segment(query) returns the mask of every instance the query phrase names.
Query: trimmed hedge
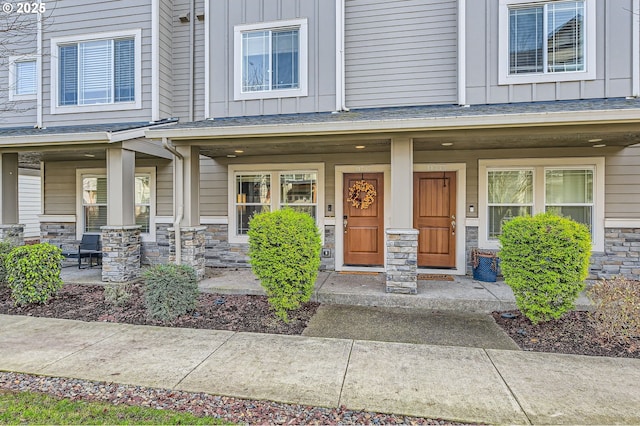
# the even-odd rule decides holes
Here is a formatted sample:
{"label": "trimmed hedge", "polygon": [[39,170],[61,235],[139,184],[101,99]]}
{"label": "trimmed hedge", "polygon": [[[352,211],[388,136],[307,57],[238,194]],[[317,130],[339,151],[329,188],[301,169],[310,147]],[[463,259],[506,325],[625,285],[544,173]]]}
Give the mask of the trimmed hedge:
{"label": "trimmed hedge", "polygon": [[0,284],[6,283],[7,276],[5,262],[7,256],[15,246],[9,241],[0,241]]}
{"label": "trimmed hedge", "polygon": [[16,305],[26,305],[32,303],[45,303],[62,288],[63,282],[60,277],[61,263],[64,258],[61,253],[61,249],[48,243],[15,247],[5,258],[5,263],[7,274],[7,282],[12,291],[12,297]]}
{"label": "trimmed hedge", "polygon": [[517,217],[504,224],[502,234],[499,238],[502,247],[499,253],[502,273],[506,282],[514,292],[516,303],[521,312],[534,323],[560,318],[564,313],[574,308],[576,299],[585,286],[584,281],[587,277],[591,250],[591,238],[587,227],[572,220],[549,213],[543,213],[532,217]]}
{"label": "trimmed hedge", "polygon": [[256,215],[249,221],[249,257],[253,272],[259,279],[267,294],[269,302],[276,315],[284,321],[288,321],[287,312],[298,308],[301,304],[310,300],[321,262],[320,258],[321,244],[320,234],[313,218],[305,213],[286,208],[272,212],[264,212]]}

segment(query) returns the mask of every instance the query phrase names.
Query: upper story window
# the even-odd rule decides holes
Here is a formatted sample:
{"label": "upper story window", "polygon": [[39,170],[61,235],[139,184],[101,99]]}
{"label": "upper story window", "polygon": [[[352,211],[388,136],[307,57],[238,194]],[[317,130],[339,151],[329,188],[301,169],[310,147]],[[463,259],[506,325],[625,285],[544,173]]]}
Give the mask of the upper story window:
{"label": "upper story window", "polygon": [[506,84],[582,80],[595,79],[595,2],[591,0],[569,1],[542,1],[500,0],[500,53],[499,84]]}
{"label": "upper story window", "polygon": [[52,113],[97,111],[140,108],[140,30],[84,37],[52,39],[52,50],[58,52],[52,59],[52,100]]}
{"label": "upper story window", "polygon": [[307,96],[307,19],[235,26],[235,99],[257,99],[302,96]]}
{"label": "upper story window", "polygon": [[10,73],[11,77],[9,95],[10,101],[17,101],[22,100],[35,99],[37,88],[37,58],[30,56],[25,56],[21,57],[10,57]]}

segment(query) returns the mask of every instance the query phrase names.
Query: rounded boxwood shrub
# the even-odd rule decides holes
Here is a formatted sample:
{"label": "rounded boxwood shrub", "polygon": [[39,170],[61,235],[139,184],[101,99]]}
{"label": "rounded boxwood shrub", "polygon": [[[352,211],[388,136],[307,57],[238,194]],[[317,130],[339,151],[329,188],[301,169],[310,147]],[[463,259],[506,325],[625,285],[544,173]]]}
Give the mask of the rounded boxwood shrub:
{"label": "rounded boxwood shrub", "polygon": [[532,217],[516,217],[503,225],[502,234],[499,238],[502,247],[499,253],[502,271],[505,281],[513,291],[517,305],[521,312],[534,323],[560,318],[564,313],[574,308],[576,299],[585,286],[584,281],[588,274],[589,261],[591,249],[591,237],[587,227],[570,219],[547,213],[543,213]]}
{"label": "rounded boxwood shrub", "polygon": [[7,256],[10,252],[15,246],[9,241],[0,241],[0,284],[6,283],[6,270],[5,261]]}
{"label": "rounded boxwood shrub", "polygon": [[179,316],[195,310],[198,294],[197,276],[195,270],[188,265],[158,264],[148,269],[143,273],[145,306],[148,314],[151,318],[163,321],[170,321]]}
{"label": "rounded boxwood shrub", "polygon": [[60,248],[47,243],[15,247],[5,258],[5,264],[8,284],[11,289],[12,298],[16,305],[26,305],[32,303],[45,303],[62,288],[63,282],[60,277],[61,265],[63,258]]}
{"label": "rounded boxwood shrub", "polygon": [[253,272],[259,279],[267,294],[269,302],[276,315],[284,321],[288,321],[287,312],[298,308],[301,304],[310,300],[320,265],[321,238],[320,234],[313,218],[304,213],[285,208],[274,212],[264,212],[256,215],[249,221],[249,257]]}

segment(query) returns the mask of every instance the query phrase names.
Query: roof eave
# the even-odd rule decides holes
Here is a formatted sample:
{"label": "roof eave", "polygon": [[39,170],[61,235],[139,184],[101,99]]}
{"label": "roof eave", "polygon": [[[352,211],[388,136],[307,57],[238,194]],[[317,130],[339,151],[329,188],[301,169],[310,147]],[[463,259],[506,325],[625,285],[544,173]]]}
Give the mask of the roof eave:
{"label": "roof eave", "polygon": [[594,110],[492,115],[414,118],[399,119],[361,120],[314,123],[270,124],[241,126],[221,126],[182,128],[150,129],[145,131],[145,136],[150,139],[168,138],[175,140],[256,137],[351,134],[405,132],[431,130],[474,129],[509,127],[543,127],[588,124],[609,124],[640,123],[640,109],[621,109],[617,110]]}
{"label": "roof eave", "polygon": [[84,133],[68,133],[52,134],[30,135],[4,136],[0,136],[0,148],[48,146],[57,145],[67,145],[71,144],[76,145],[102,143],[109,143],[111,140],[111,134],[108,132],[86,132]]}

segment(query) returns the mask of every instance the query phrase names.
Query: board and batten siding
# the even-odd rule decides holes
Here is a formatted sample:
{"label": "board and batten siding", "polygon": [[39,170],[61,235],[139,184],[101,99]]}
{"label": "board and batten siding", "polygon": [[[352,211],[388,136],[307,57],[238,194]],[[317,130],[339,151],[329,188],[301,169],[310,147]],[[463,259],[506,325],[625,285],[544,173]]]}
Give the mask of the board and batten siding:
{"label": "board and batten siding", "polygon": [[159,105],[159,115],[158,119],[172,117],[173,89],[173,75],[172,71],[173,61],[172,43],[173,29],[173,5],[171,0],[159,0],[159,41],[158,39],[159,58],[153,58],[158,61],[159,83],[158,93],[159,97],[158,101]]}
{"label": "board and batten siding", "polygon": [[345,29],[346,105],[350,108],[357,108],[438,104],[454,104],[457,100],[457,2],[453,0],[346,0]]}
{"label": "board and batten siding", "polygon": [[[215,0],[211,3],[209,23],[210,35],[210,77],[210,113],[212,117],[226,117],[335,111],[336,67],[335,55],[336,33],[335,0]],[[234,70],[234,27],[237,25],[295,19],[308,19],[308,96],[255,100],[234,100],[234,74],[239,71]]]}
{"label": "board and batten siding", "polygon": [[27,100],[9,100],[9,92],[14,89],[10,76],[10,57],[29,55],[35,55],[37,51],[36,36],[36,19],[34,15],[19,15],[2,21],[3,26],[14,25],[19,28],[8,32],[16,37],[16,40],[5,36],[0,43],[0,127],[7,127],[34,126],[37,120],[36,101],[36,96]]}
{"label": "board and batten siding", "polygon": [[[152,85],[151,70],[152,66],[151,49],[152,38],[151,29],[151,2],[147,0],[100,0],[88,2],[81,0],[67,0],[52,3],[51,15],[43,24],[43,121],[45,126],[110,123],[147,121],[151,120],[151,97]],[[141,51],[141,76],[135,80],[141,87],[141,109],[119,110],[116,105],[113,111],[91,112],[91,106],[87,106],[85,111],[78,113],[69,113],[51,114],[51,97],[56,95],[51,93],[51,55],[57,55],[57,52],[52,52],[51,38],[92,35],[100,33],[124,31],[142,29]]]}
{"label": "board and batten siding", "polygon": [[39,217],[42,205],[41,200],[41,179],[39,170],[19,169],[18,183],[19,187],[18,192],[19,218],[19,223],[24,225],[24,238],[38,238],[40,235],[40,226]]}
{"label": "board and batten siding", "polygon": [[498,44],[499,24],[498,16],[499,4],[497,0],[474,0],[466,2],[466,100],[468,104],[482,104],[599,98],[623,97],[632,95],[632,36],[633,21],[639,18],[633,14],[633,0],[596,1],[596,80],[524,84],[498,85],[499,48]]}

